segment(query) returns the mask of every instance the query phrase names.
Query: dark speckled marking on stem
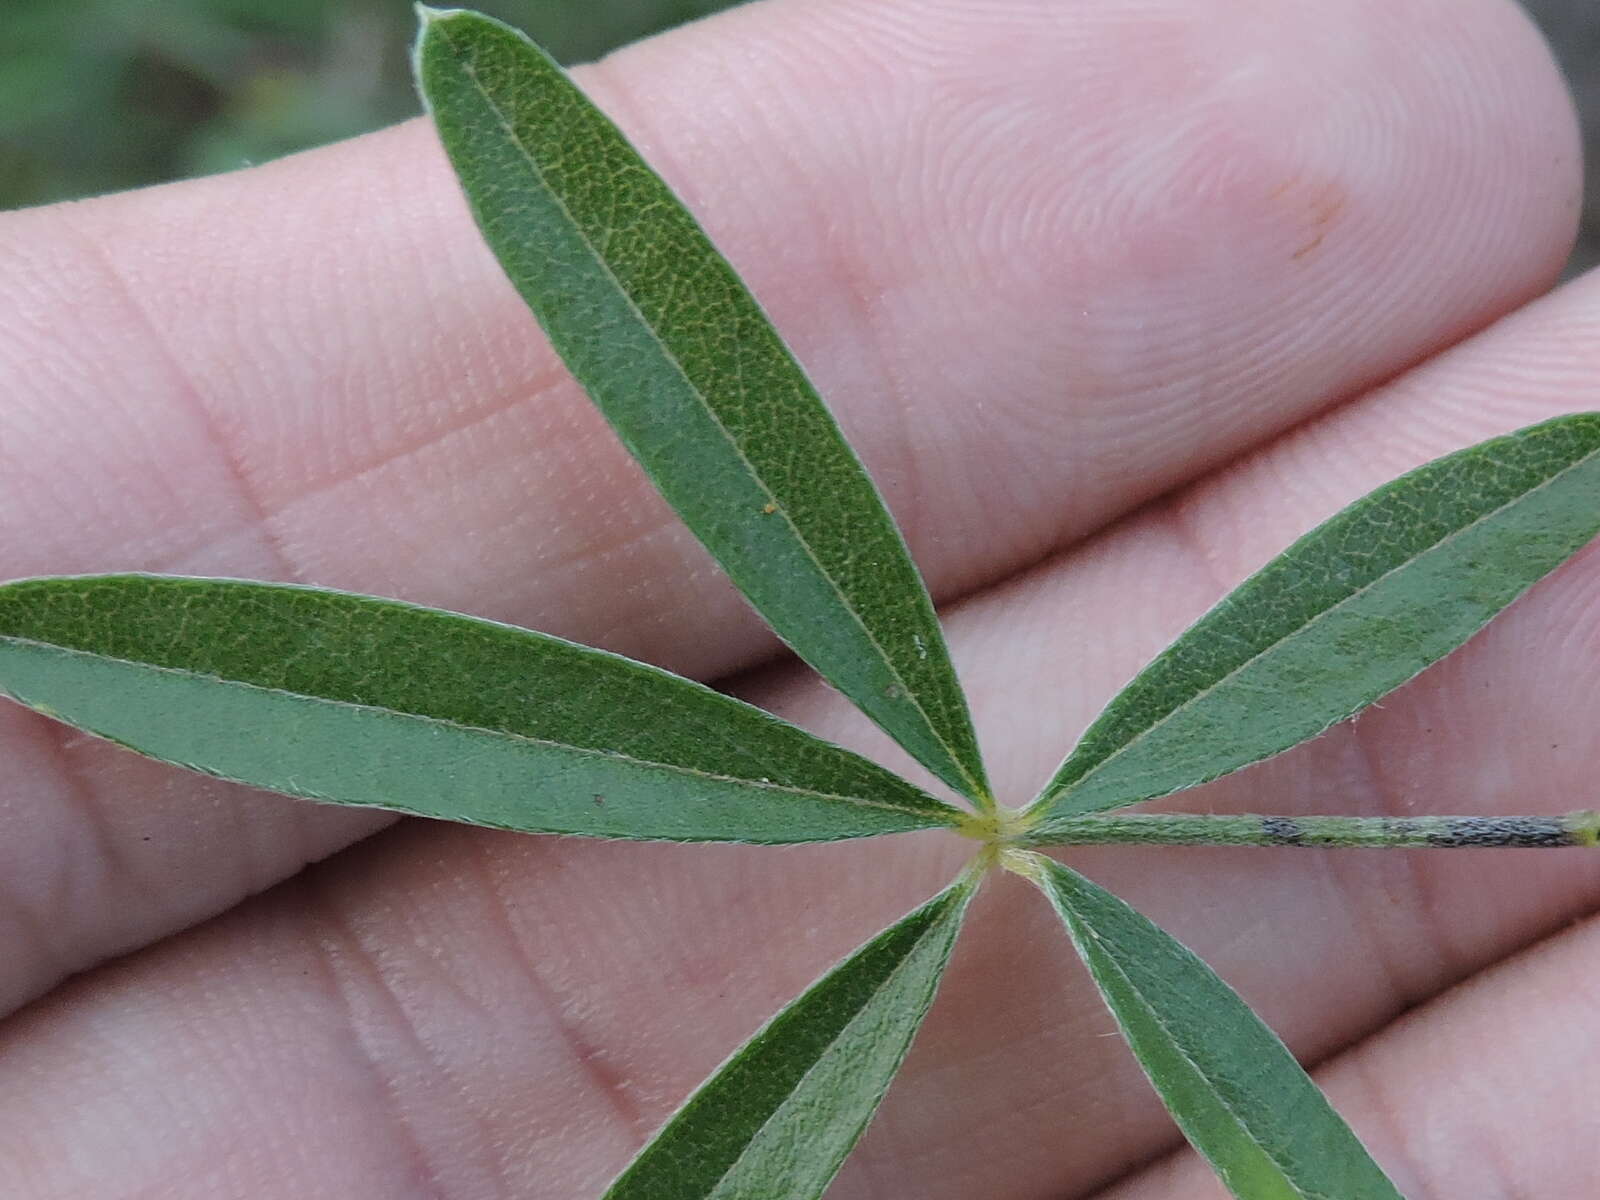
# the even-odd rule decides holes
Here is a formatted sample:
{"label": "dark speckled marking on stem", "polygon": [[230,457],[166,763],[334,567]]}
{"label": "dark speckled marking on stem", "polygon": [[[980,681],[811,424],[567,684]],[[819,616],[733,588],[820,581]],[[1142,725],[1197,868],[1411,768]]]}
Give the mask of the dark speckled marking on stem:
{"label": "dark speckled marking on stem", "polygon": [[1431,833],[1428,838],[1428,845],[1442,847],[1519,847],[1542,848],[1576,845],[1580,843],[1562,817],[1508,817],[1504,818],[1463,818],[1452,822],[1442,831]]}
{"label": "dark speckled marking on stem", "polygon": [[1292,818],[1279,816],[1268,816],[1261,819],[1262,831],[1269,844],[1295,846],[1304,845],[1304,834],[1299,822]]}

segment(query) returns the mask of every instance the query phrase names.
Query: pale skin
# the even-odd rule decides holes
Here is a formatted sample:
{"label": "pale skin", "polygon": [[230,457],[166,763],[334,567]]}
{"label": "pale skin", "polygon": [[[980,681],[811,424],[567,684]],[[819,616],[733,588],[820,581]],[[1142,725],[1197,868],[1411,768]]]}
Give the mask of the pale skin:
{"label": "pale skin", "polygon": [[[577,76],[685,196],[789,336],[879,481],[940,601],[1002,802],[1024,803],[1115,688],[1227,588],[1339,505],[1425,459],[1565,411],[1600,407],[1600,280],[1580,279],[1547,296],[1574,232],[1581,167],[1570,104],[1548,55],[1514,5],[1493,0],[1186,3],[772,0],[625,51]],[[548,1197],[594,1196],[684,1095],[761,1021],[836,958],[943,885],[972,847],[943,833],[791,850],[605,843],[505,835],[265,797],[146,763],[8,706],[0,711],[0,1004],[0,1192],[37,1198]],[[836,696],[790,664],[655,498],[554,359],[477,239],[429,129],[416,123],[249,172],[1,219],[0,576],[133,569],[297,579],[467,610],[590,641],[714,680],[850,746],[906,764]],[[1600,857],[1580,851],[1342,851],[1104,847],[1062,853],[1193,945],[1281,1031],[1411,1198],[1583,1195],[1597,1164],[1591,1056],[1578,1050],[1598,1016]],[[937,1006],[879,1118],[829,1194],[839,1200],[1161,1200],[1222,1194],[1179,1144],[1040,897],[1000,876],[981,894]],[[1349,727],[1174,805],[1218,812],[1551,813],[1595,805],[1600,551],[1587,550],[1467,647]]]}

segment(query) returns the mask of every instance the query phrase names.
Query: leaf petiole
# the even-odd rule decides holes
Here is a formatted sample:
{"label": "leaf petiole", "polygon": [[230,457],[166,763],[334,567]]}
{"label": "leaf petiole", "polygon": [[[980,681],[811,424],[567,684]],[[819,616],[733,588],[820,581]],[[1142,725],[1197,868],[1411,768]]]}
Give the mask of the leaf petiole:
{"label": "leaf petiole", "polygon": [[1580,811],[1561,816],[1458,816],[1384,817],[1167,814],[1132,814],[1071,816],[1039,824],[1018,836],[1011,844],[1024,846],[1114,844],[1372,848],[1481,848],[1486,847],[1551,848],[1600,846],[1600,811]]}

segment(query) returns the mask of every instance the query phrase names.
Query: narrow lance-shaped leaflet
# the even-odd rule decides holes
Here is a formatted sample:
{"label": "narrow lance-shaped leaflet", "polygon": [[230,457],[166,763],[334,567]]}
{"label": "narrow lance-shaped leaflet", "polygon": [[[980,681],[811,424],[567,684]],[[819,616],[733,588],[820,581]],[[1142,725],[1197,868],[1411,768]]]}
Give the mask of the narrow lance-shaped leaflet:
{"label": "narrow lance-shaped leaflet", "polygon": [[814,1200],[823,1192],[870,1119],[903,1060],[936,992],[978,877],[973,872],[866,944],[795,1000],[732,1056],[659,1132],[605,1194],[604,1200]]}
{"label": "narrow lance-shaped leaflet", "polygon": [[1007,855],[1010,868],[1036,882],[1055,907],[1136,1057],[1191,1144],[1209,1160],[1237,1200],[1402,1200],[1399,1192],[1278,1038],[1204,962],[1133,908],[1076,872],[1036,854],[1012,851]]}
{"label": "narrow lance-shaped leaflet", "polygon": [[1511,601],[1589,542],[1600,529],[1600,414],[1584,413],[1552,420],[1436,460],[1367,495],[1313,530],[1231,593],[1150,664],[1105,708],[1029,811],[1033,837],[1047,842],[1052,820],[1121,807],[1209,781],[1303,742],[1383,696],[1464,642]]}
{"label": "narrow lance-shaped leaflet", "polygon": [[550,58],[517,31],[476,13],[425,10],[415,63],[420,87],[484,237],[564,361],[678,514],[772,627],[796,652],[941,779],[985,805],[990,803],[970,718],[924,585],[883,502],[803,372],[746,288],[681,203]]}
{"label": "narrow lance-shaped leaflet", "polygon": [[126,575],[28,580],[0,586],[0,691],[60,720],[165,761],[286,794],[525,831],[631,838],[779,843],[838,839],[949,825],[961,815],[878,766],[747,705],[664,671],[598,650],[496,623],[391,601],[289,585]]}

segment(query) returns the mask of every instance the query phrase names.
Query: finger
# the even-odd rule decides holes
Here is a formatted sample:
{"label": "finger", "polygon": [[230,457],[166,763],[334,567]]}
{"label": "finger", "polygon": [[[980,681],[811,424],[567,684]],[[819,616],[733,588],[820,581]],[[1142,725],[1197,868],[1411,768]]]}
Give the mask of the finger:
{"label": "finger", "polygon": [[[915,36],[881,13],[831,6],[757,8],[616,60],[589,81],[684,190],[793,336],[861,442],[941,591],[948,595],[1020,563],[1213,460],[1510,307],[1549,277],[1569,235],[1569,114],[1541,46],[1500,7],[1464,8],[1423,71],[1402,50],[1426,12],[1319,9],[1312,24],[1266,30],[1246,14],[1224,22],[1108,6],[1081,22],[953,4],[914,9]],[[413,128],[242,175],[77,207],[15,215],[0,230],[22,301],[3,360],[17,434],[5,444],[6,573],[145,567],[309,578],[513,617],[711,674],[746,661],[770,645],[659,510],[552,364],[466,226],[452,185]],[[191,794],[154,769],[50,736],[35,719],[11,716],[17,839],[10,997],[212,911],[369,828],[372,818],[282,806],[211,785]],[[1328,107],[1327,94],[1367,95],[1379,70],[1392,113]],[[1177,94],[1146,56],[1152,31],[1189,70]],[[844,46],[826,78],[808,70],[820,32]],[[1233,71],[1237,46],[1296,68]],[[1505,104],[1464,106],[1454,82],[1499,95]],[[1184,136],[1149,146],[1156,107]],[[784,156],[813,140],[804,188]],[[1373,55],[1334,54],[1353,37]],[[1113,78],[1104,62],[1139,64]]]}
{"label": "finger", "polygon": [[[942,594],[1007,571],[1510,309],[1550,281],[1570,241],[1577,176],[1569,104],[1542,45],[1506,6],[1479,1],[1459,12],[1425,70],[1405,67],[1430,6],[1335,5],[1283,24],[1102,1],[1072,20],[931,0],[882,15],[848,3],[760,6],[624,54],[583,78],[688,197],[796,342],[875,466]],[[49,537],[12,550],[16,570],[100,568],[109,554],[142,563],[301,576],[558,626],[712,676],[745,664],[772,644],[712,580],[685,571],[686,542],[555,364],[471,228],[429,131],[416,124],[248,173],[12,218],[11,243],[33,307],[14,358],[15,394],[56,418],[14,453],[16,504]],[[95,471],[98,539],[37,501],[44,467],[69,480]],[[710,604],[718,640],[681,636]],[[62,394],[68,353],[84,386]],[[817,39],[831,48],[827,75],[815,71]]]}
{"label": "finger", "polygon": [[[1592,1057],[1583,1052],[1599,1014],[1591,981],[1600,955],[1600,925],[1590,919],[1448,993],[1319,1070],[1317,1078],[1409,1198],[1427,1200],[1464,1196],[1582,1196],[1594,1184],[1596,1124]],[[1191,1155],[1179,1153],[1106,1192],[1103,1200],[1223,1199],[1226,1194]]]}
{"label": "finger", "polygon": [[[531,1199],[597,1196],[640,1141],[740,1041],[832,961],[941,886],[953,871],[947,838],[912,836],[891,870],[865,846],[794,847],[775,856],[752,847],[684,847],[520,837],[418,821],[384,833],[210,923],[65,985],[0,1028],[0,1071],[27,1086],[0,1090],[0,1161],[17,1164],[19,1193],[42,1200],[144,1194],[172,1197],[337,1193],[378,1200],[419,1191],[444,1197],[508,1194]],[[679,935],[662,938],[661,913],[696,913]],[[629,1025],[643,1037],[615,1043],[612,1031]],[[605,879],[617,890],[602,901],[592,889]]]}
{"label": "finger", "polygon": [[[0,1069],[39,1084],[0,1102],[0,1121],[60,1195],[94,1190],[101,1162],[143,1187],[180,1197],[201,1163],[255,1188],[301,1185],[334,1161],[350,1195],[392,1193],[397,1178],[427,1177],[442,1194],[469,1194],[503,1178],[535,1197],[593,1193],[706,1072],[821,967],[939,886],[961,853],[939,836],[787,851],[597,844],[508,837],[420,825],[393,832],[233,915],[57,994],[5,1030]],[[1600,872],[1577,853],[1160,851],[1079,852],[1074,859],[1197,948],[1309,1061],[1324,1057],[1591,906]],[[998,880],[986,890],[918,1049],[836,1191],[849,1199],[895,1190],[942,1200],[983,1192],[1003,1200],[1083,1194],[1172,1143],[1172,1127],[1118,1041],[1051,912],[1017,880]],[[1417,810],[1497,811],[1513,778],[1520,808],[1558,811],[1600,755],[1574,647],[1600,645],[1588,628],[1552,633],[1551,611],[1600,614],[1600,561],[1592,555],[1542,586],[1465,651],[1360,723],[1206,792],[1204,807],[1371,812],[1410,796]],[[1113,689],[1122,656],[1143,656],[1227,584],[1175,553],[1171,531],[1154,510],[1083,549],[958,609],[951,631],[1000,759],[1042,779],[1059,751],[1071,687]],[[1422,406],[1425,398],[1520,382],[1520,402],[1498,414],[1510,427],[1572,401],[1600,305],[1599,280],[1569,289],[1358,407],[1375,422],[1358,439],[1333,436],[1355,418],[1337,418],[1245,466],[1190,501],[1196,531],[1281,523],[1280,544],[1363,486],[1389,430],[1402,429],[1419,460],[1475,436]],[[773,705],[833,733],[852,728],[837,697],[798,678],[759,684]],[[1547,744],[1489,731],[1478,697],[1487,676],[1572,756],[1552,763]],[[127,1175],[156,1110],[187,1134],[183,1147]],[[1416,753],[1429,705],[1466,722]],[[1321,462],[1323,483],[1283,498],[1280,481]],[[1054,705],[1063,717],[1041,735],[1022,712]],[[1397,721],[1403,738],[1367,732],[1375,721]],[[236,1129],[252,1128],[251,1153],[236,1148]]]}

